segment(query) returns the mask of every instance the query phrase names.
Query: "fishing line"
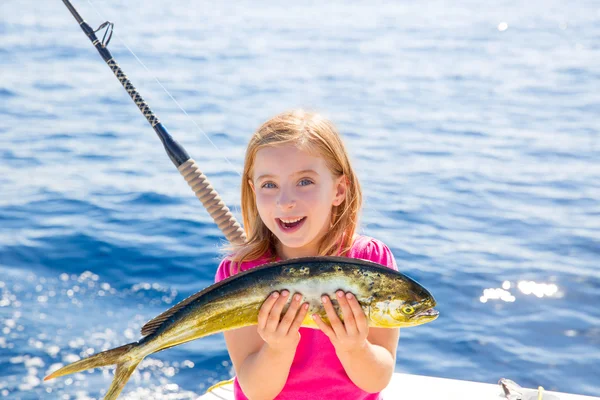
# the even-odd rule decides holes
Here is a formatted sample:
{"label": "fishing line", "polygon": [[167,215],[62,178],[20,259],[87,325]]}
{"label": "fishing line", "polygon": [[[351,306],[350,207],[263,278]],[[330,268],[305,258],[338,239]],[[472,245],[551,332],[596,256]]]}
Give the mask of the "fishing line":
{"label": "fishing line", "polygon": [[[193,158],[191,158],[183,146],[178,143],[170,134],[132,83],[112,55],[107,46],[112,36],[114,24],[108,21],[104,22],[98,29],[94,30],[81,16],[69,0],[62,0],[94,47],[142,113],[161,141],[166,152],[173,163],[224,235],[232,243],[244,243],[246,239],[244,231],[236,219],[207,178],[202,172]],[[96,36],[96,32],[106,28],[102,41]],[[99,14],[92,3],[88,1],[95,11]],[[211,142],[206,133],[199,129]],[[176,102],[181,109],[183,108]]]}
{"label": "fishing line", "polygon": [[[97,30],[92,29],[79,14],[69,0],[62,0],[77,21],[94,46],[156,132],[162,142],[165,149],[171,160],[192,189],[198,198],[203,204],[219,228],[230,242],[235,243],[245,242],[246,238],[243,229],[234,216],[193,159],[189,156],[183,147],[173,139],[117,63],[110,53],[107,46],[113,34],[114,24],[108,21],[104,22]],[[179,103],[169,91],[125,42],[119,36],[119,40],[122,44],[154,79],[177,106],[192,122],[202,134],[240,176],[241,174],[198,124]],[[91,0],[86,0],[100,18],[105,19]],[[100,31],[106,27],[102,41],[97,38],[95,33]],[[379,210],[374,210],[379,214]]]}
{"label": "fishing line", "polygon": [[[223,151],[216,146],[205,132],[177,101],[174,97],[160,81],[149,69],[129,46],[125,42],[119,35],[114,35],[121,43],[135,58],[142,66],[156,81],[183,113],[191,120],[198,130],[202,133],[233,169],[241,178],[242,174],[239,171],[223,153]],[[106,20],[96,7],[91,0],[86,0],[94,10],[101,20]],[[241,210],[237,207],[235,211],[241,214]],[[382,213],[377,210],[374,210],[383,217],[385,217]],[[102,28],[107,23],[103,23],[98,30]],[[347,210],[343,210],[344,214]],[[112,36],[112,29],[111,34]]]}
{"label": "fishing line", "polygon": [[[196,127],[221,155],[238,175],[241,177],[242,175],[241,173],[233,164],[223,153],[223,152],[210,138],[205,132],[187,112],[167,89],[153,73],[149,69],[142,61],[125,42],[119,35],[114,35],[121,43],[134,57],[142,66],[155,80],[159,85],[179,108],[192,122]],[[98,10],[91,0],[86,0],[94,10],[101,20],[106,20],[103,16]],[[111,33],[112,36],[112,30]]]}

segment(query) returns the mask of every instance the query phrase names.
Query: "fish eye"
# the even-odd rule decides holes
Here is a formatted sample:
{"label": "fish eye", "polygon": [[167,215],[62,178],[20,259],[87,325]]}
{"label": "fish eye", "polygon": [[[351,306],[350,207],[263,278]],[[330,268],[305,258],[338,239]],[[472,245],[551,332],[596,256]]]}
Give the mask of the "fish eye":
{"label": "fish eye", "polygon": [[415,308],[413,306],[409,305],[404,305],[402,308],[402,312],[407,315],[411,315],[415,312]]}

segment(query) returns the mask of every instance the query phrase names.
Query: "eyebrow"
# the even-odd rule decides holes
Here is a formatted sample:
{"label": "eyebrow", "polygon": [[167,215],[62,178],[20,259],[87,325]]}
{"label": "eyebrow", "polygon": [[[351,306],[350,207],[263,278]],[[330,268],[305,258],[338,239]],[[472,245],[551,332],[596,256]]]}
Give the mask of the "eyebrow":
{"label": "eyebrow", "polygon": [[[311,169],[306,169],[304,170],[298,171],[292,174],[293,175],[299,175],[309,173],[319,176],[319,174],[315,171]],[[277,177],[276,175],[266,174],[262,174],[264,175],[260,175],[256,180],[258,181],[265,178],[272,178]]]}

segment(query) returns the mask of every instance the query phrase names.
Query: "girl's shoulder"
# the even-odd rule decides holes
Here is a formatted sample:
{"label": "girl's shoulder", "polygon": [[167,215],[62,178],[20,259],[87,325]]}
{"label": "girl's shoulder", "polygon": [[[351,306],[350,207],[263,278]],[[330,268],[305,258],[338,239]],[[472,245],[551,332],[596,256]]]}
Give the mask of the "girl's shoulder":
{"label": "girl's shoulder", "polygon": [[351,248],[347,255],[348,257],[362,259],[369,261],[375,262],[393,269],[398,270],[396,262],[392,252],[386,244],[379,240],[368,236],[361,235],[357,235],[354,240]]}
{"label": "girl's shoulder", "polygon": [[236,273],[248,270],[255,267],[265,264],[272,261],[268,256],[264,256],[258,259],[250,261],[245,261],[241,264],[233,261],[230,256],[226,256],[221,262],[217,270],[215,277],[215,283],[227,278]]}

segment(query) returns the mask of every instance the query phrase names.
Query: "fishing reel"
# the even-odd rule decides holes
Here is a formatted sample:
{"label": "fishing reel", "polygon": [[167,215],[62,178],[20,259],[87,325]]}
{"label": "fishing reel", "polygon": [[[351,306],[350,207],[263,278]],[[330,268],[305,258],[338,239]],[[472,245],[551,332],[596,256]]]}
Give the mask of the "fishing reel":
{"label": "fishing reel", "polygon": [[545,392],[543,387],[539,386],[538,389],[529,389],[523,388],[512,380],[504,378],[501,378],[498,382],[503,391],[504,395],[507,400],[560,400],[559,397]]}

